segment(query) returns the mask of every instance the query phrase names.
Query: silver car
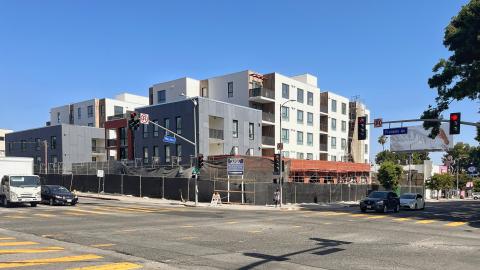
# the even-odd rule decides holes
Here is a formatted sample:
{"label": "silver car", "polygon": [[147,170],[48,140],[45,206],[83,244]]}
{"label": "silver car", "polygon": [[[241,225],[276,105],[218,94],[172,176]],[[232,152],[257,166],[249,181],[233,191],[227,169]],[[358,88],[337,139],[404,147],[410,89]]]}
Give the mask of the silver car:
{"label": "silver car", "polygon": [[405,193],[400,196],[400,205],[402,208],[415,209],[422,209],[422,211],[425,207],[425,201],[422,195],[417,193]]}

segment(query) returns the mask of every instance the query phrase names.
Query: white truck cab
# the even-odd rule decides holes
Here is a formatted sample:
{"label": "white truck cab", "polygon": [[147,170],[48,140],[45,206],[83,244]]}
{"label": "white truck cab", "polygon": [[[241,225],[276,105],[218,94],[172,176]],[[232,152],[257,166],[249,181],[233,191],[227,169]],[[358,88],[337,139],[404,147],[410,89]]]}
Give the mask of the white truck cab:
{"label": "white truck cab", "polygon": [[34,207],[41,202],[41,186],[39,177],[35,175],[4,175],[1,181],[0,188],[0,192],[1,202],[4,207],[8,207],[10,204],[19,203],[30,203],[32,207]]}

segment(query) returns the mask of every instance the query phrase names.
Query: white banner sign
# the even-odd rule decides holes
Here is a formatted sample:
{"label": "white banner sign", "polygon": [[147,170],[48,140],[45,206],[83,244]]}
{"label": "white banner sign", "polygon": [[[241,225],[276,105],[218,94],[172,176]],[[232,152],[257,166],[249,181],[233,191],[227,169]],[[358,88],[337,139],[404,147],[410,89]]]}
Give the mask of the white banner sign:
{"label": "white banner sign", "polygon": [[421,126],[416,126],[408,127],[408,133],[399,135],[390,135],[390,151],[444,151],[454,147],[453,139],[453,135],[449,135],[449,124],[445,123],[440,126],[440,132],[434,140],[427,136],[430,134],[430,130],[426,130]]}

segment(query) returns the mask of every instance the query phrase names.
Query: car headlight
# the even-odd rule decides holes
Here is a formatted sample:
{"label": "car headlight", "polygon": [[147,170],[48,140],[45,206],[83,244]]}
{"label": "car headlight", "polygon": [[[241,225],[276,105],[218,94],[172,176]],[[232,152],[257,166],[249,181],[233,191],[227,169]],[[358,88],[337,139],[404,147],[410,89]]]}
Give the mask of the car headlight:
{"label": "car headlight", "polygon": [[382,201],[378,201],[377,204],[379,205],[383,205],[385,203]]}

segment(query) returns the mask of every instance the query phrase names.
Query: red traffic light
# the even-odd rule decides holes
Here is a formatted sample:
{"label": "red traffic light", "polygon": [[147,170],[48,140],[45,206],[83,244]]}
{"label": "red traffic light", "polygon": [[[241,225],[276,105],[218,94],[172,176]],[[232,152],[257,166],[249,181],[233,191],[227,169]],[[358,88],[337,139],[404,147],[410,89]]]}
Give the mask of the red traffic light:
{"label": "red traffic light", "polygon": [[450,116],[450,120],[453,121],[457,121],[459,117],[459,115],[457,114],[451,114]]}

